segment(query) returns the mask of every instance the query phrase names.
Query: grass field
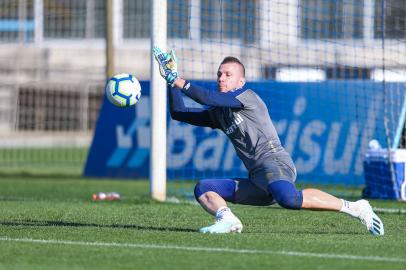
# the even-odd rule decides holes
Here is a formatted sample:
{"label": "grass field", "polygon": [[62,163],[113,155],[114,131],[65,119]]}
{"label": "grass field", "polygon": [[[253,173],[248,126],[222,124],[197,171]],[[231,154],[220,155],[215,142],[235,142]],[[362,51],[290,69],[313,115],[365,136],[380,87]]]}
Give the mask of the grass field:
{"label": "grass field", "polygon": [[[341,214],[324,212],[290,211],[275,207],[259,207],[233,206],[234,212],[239,215],[245,226],[245,233],[228,235],[202,235],[197,232],[199,228],[212,222],[212,218],[202,211],[198,205],[185,201],[178,203],[160,203],[151,201],[148,196],[148,182],[142,181],[85,180],[73,177],[36,177],[1,175],[0,182],[0,269],[190,269],[387,269],[406,269],[406,214],[379,213],[386,227],[386,235],[382,237],[372,237],[359,222]],[[91,194],[100,191],[116,191],[122,193],[122,200],[115,202],[91,202]],[[373,206],[381,208],[406,208],[404,204],[397,202],[373,201]],[[176,184],[170,184],[170,188],[176,189]]]}
{"label": "grass field", "polygon": [[62,148],[55,147],[49,148],[29,148],[24,147],[20,148],[0,148],[0,174],[8,173],[11,174],[17,174],[23,172],[31,174],[43,174],[41,175],[58,174],[81,175],[83,170],[83,165],[86,160],[88,149],[85,147],[68,147]]}

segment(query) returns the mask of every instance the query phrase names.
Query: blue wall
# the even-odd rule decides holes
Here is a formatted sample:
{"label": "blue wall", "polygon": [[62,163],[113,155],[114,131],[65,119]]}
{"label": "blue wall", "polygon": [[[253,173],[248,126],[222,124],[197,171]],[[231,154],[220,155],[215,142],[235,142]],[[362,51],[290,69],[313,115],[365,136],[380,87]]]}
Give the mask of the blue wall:
{"label": "blue wall", "polygon": [[[358,185],[363,183],[362,159],[368,143],[373,137],[386,145],[383,116],[386,111],[389,119],[390,137],[393,135],[401,102],[390,102],[404,96],[405,88],[402,84],[387,84],[377,83],[365,81],[329,81],[318,83],[294,83],[262,82],[248,83],[249,87],[259,94],[268,106],[270,114],[285,148],[291,153],[299,174],[298,181],[304,182]],[[149,175],[149,140],[150,133],[149,82],[141,82],[143,91],[140,102],[135,106],[125,109],[115,107],[104,99],[84,173],[84,176],[144,178]],[[232,146],[221,132],[207,128],[196,127],[168,119],[168,178],[173,179],[194,179],[212,177],[246,177],[246,170],[236,156]],[[199,82],[209,88],[215,88],[215,83]],[[189,100],[185,100],[193,106],[200,106]]]}

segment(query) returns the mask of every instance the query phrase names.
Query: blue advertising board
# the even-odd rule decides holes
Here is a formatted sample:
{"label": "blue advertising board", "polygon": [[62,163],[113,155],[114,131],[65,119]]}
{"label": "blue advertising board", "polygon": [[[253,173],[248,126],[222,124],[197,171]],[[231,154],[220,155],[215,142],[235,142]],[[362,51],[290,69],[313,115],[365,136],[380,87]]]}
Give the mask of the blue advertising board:
{"label": "blue advertising board", "polygon": [[[404,84],[390,83],[385,84],[369,81],[329,81],[317,83],[284,83],[283,82],[251,82],[247,86],[255,91],[265,102],[283,145],[292,156],[298,170],[298,181],[316,183],[330,183],[350,185],[358,185],[363,183],[363,156],[371,139],[377,139],[384,147],[387,143],[386,136],[393,136],[402,102],[389,102],[404,98],[405,88]],[[113,106],[104,98],[84,172],[84,176],[102,177],[146,178],[149,174],[150,124],[149,82],[141,82],[142,90],[142,97],[136,106],[124,109]],[[193,179],[217,177],[247,177],[247,172],[236,155],[232,145],[221,131],[208,128],[197,127],[171,120],[168,113],[167,156],[167,171],[169,179]],[[210,89],[215,88],[215,83],[205,82],[196,82]],[[386,133],[384,126],[384,115],[386,115],[388,128]],[[195,106],[199,105],[185,98],[188,105]]]}

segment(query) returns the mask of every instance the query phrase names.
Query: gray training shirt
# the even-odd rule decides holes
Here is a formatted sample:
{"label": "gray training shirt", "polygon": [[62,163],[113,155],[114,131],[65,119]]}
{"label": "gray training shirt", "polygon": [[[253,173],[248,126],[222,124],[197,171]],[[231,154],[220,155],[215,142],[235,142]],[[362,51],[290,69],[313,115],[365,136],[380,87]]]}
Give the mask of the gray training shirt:
{"label": "gray training shirt", "polygon": [[[282,146],[265,104],[259,96],[253,90],[248,89],[235,97],[243,104],[244,108],[213,107],[209,112],[212,121],[228,136],[235,148],[237,154],[249,171],[251,176],[259,172],[272,172],[269,181],[281,179],[294,181],[296,176],[296,171],[293,162],[288,154]],[[279,172],[282,166],[284,170],[288,169],[288,173]]]}

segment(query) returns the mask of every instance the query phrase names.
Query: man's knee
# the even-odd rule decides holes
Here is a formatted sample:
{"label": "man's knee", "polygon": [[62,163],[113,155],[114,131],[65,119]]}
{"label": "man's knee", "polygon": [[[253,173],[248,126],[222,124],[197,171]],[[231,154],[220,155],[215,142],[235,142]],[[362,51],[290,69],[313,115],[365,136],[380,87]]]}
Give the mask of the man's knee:
{"label": "man's knee", "polygon": [[297,194],[282,194],[284,195],[277,197],[279,198],[275,198],[279,205],[284,208],[288,209],[297,210],[301,209],[302,204],[303,200],[302,192],[301,191],[297,191]]}
{"label": "man's knee", "polygon": [[231,179],[204,179],[199,181],[196,185],[194,190],[194,194],[197,201],[203,194],[204,194],[210,191],[216,193],[220,196],[225,200],[230,202],[234,202],[235,198],[235,181]]}
{"label": "man's knee", "polygon": [[275,181],[269,185],[269,190],[273,197],[280,206],[284,208],[289,209],[297,210],[301,209],[303,201],[303,196],[302,191],[295,188],[294,184],[287,181],[282,180],[280,181]]}
{"label": "man's knee", "polygon": [[203,194],[204,194],[211,190],[210,186],[207,183],[206,184],[204,180],[199,180],[195,186],[194,191],[194,195],[197,201]]}

